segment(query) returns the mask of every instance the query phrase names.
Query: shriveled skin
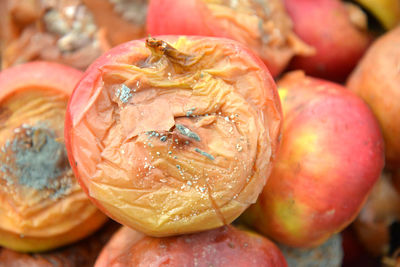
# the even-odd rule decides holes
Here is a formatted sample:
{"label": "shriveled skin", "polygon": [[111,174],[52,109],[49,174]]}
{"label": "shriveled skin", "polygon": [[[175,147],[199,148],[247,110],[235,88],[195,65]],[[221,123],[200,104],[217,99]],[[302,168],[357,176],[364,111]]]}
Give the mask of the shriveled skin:
{"label": "shriveled skin", "polygon": [[313,55],[314,49],[301,41],[293,32],[293,25],[284,7],[282,0],[239,0],[235,1],[221,0],[152,0],[149,5],[147,29],[150,34],[176,34],[199,35],[221,37],[232,39],[238,41],[247,46],[263,60],[274,77],[283,71],[293,56],[298,55]]}
{"label": "shriveled skin", "polygon": [[[107,219],[90,202],[78,184],[69,165],[66,151],[63,140],[63,124],[68,98],[74,85],[81,76],[80,72],[67,68],[63,71],[60,65],[39,62],[6,70],[0,73],[0,201],[0,245],[22,251],[40,251],[59,246],[80,239],[97,229]],[[67,79],[58,77],[54,74],[55,80],[66,87],[54,88],[47,77],[51,75],[49,71],[62,75],[70,75]],[[48,79],[47,83],[40,79]]]}
{"label": "shriveled skin", "polygon": [[256,234],[239,230],[231,226],[227,226],[217,229],[196,234],[165,238],[159,238],[147,237],[127,227],[124,227],[116,233],[103,250],[96,262],[95,267],[152,266],[213,266],[217,267],[228,266],[265,267],[286,267],[287,265],[284,257],[276,245],[267,239]]}
{"label": "shriveled skin", "polygon": [[390,233],[390,226],[395,222],[400,220],[400,192],[397,191],[391,174],[387,173],[388,174],[383,174],[378,182],[374,187],[366,203],[360,213],[354,224],[354,228],[359,238],[363,245],[371,255],[378,256],[387,255],[389,251]]}
{"label": "shriveled skin", "polygon": [[280,133],[281,112],[274,82],[261,62],[238,43],[225,39],[194,37],[171,37],[151,39],[138,41],[130,42],[115,48],[94,63],[76,88],[69,104],[65,132],[70,161],[78,178],[88,194],[101,209],[117,221],[152,236],[166,236],[210,229],[230,223],[255,201],[269,175],[271,162],[276,150]]}
{"label": "shriveled skin", "polygon": [[256,204],[249,209],[246,218],[250,224],[276,241],[293,247],[315,247],[326,241],[329,237],[345,228],[355,217],[361,208],[373,186],[378,179],[384,164],[383,141],[377,121],[365,103],[354,94],[339,85],[325,81],[307,77],[301,71],[287,74],[278,84],[285,118],[283,132],[282,143],[270,177]]}
{"label": "shriveled skin", "polygon": [[347,83],[347,87],[361,97],[372,109],[380,124],[385,140],[385,149],[386,163],[387,167],[395,170],[400,168],[400,100],[400,48],[399,44],[400,40],[400,26],[380,38],[372,45],[349,78]]}
{"label": "shriveled skin", "polygon": [[316,1],[304,0],[284,0],[285,5],[294,25],[293,29],[297,36],[309,45],[314,47],[316,52],[314,55],[302,55],[296,56],[290,64],[290,68],[294,70],[302,69],[310,76],[322,78],[338,82],[344,82],[355,66],[367,49],[370,43],[370,38],[367,32],[366,15],[360,10],[353,8],[347,9],[343,1],[337,0],[320,0]]}

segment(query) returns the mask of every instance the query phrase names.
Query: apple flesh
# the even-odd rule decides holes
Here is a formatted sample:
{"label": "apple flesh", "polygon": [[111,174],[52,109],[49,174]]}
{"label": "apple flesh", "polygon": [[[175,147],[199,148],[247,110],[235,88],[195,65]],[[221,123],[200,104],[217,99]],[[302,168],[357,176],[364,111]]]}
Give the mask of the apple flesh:
{"label": "apple flesh", "polygon": [[354,219],[378,178],[384,163],[382,136],[377,122],[367,105],[353,93],[334,83],[307,77],[301,71],[286,75],[278,84],[285,118],[283,132],[282,143],[270,176],[256,204],[248,210],[245,219],[258,230],[280,243],[296,247],[314,247],[324,242],[333,234],[341,231]]}

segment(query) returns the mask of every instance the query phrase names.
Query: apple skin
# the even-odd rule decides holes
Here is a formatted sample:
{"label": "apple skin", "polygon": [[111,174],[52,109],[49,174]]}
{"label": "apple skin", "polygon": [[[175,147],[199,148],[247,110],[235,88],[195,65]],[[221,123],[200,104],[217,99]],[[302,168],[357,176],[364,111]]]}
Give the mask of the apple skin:
{"label": "apple skin", "polygon": [[370,38],[366,31],[358,29],[351,21],[349,14],[341,1],[337,0],[284,0],[288,12],[293,22],[294,32],[305,42],[316,49],[316,54],[309,56],[296,56],[292,61],[289,68],[294,69],[302,69],[309,75],[339,82],[343,82],[353,69],[368,47],[370,43]]}
{"label": "apple skin", "polygon": [[94,267],[150,266],[212,266],[216,267],[229,266],[257,267],[261,266],[266,267],[288,267],[286,261],[281,251],[274,243],[263,237],[252,232],[240,230],[228,225],[223,227],[195,234],[183,235],[165,238],[158,238],[146,236],[127,227],[123,227],[116,233],[105,247],[99,256]]}
{"label": "apple skin", "polygon": [[359,63],[347,82],[347,87],[359,96],[371,107],[381,126],[385,141],[386,167],[393,170],[400,169],[400,77],[399,73],[400,51],[400,26],[381,37],[372,45]]}
{"label": "apple skin", "polygon": [[306,248],[320,245],[335,233],[339,232],[352,222],[358,213],[379,176],[384,164],[383,141],[377,121],[366,104],[354,94],[340,85],[305,76],[301,71],[287,74],[278,84],[285,118],[283,132],[282,143],[270,176],[256,204],[246,211],[244,220],[259,231],[276,241],[289,246]]}

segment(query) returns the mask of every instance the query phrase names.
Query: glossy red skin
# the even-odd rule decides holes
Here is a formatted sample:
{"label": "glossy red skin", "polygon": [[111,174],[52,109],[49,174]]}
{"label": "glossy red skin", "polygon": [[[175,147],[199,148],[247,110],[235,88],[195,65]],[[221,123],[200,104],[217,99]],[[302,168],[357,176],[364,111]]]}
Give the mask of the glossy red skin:
{"label": "glossy red skin", "polygon": [[[327,240],[333,234],[339,232],[354,220],[379,176],[384,164],[383,141],[378,123],[367,105],[354,94],[341,86],[327,81],[306,77],[299,72],[290,74],[279,83],[285,121],[281,145],[270,177],[256,204],[252,206],[246,216],[247,220],[261,232],[281,243],[296,247],[315,247]],[[287,94],[282,94],[282,88],[287,89]]]}
{"label": "glossy red skin", "polygon": [[[192,35],[205,36],[222,37],[232,39],[231,34],[227,31],[221,28],[217,19],[213,17],[203,0],[151,0],[148,7],[147,22],[147,30],[150,35]],[[277,66],[264,62],[268,67],[268,69],[274,77],[278,75],[285,66]]]}
{"label": "glossy red skin", "polygon": [[359,30],[350,21],[348,14],[341,1],[337,0],[284,0],[288,12],[293,21],[294,31],[302,40],[316,49],[316,55],[306,57],[296,56],[292,61],[289,68],[294,69],[302,69],[309,75],[339,82],[343,82],[353,69],[368,47],[370,40],[368,34]]}
{"label": "glossy red skin", "polygon": [[119,231],[111,240],[100,255],[96,263],[95,267],[149,266],[212,266],[216,267],[220,266],[273,267],[283,267],[287,266],[286,260],[276,245],[267,239],[256,234],[238,230],[231,226],[226,226],[216,229],[196,234],[178,236],[167,238],[137,237],[138,233],[126,228]]}
{"label": "glossy red skin", "polygon": [[[51,62],[39,61],[27,63],[3,70],[0,74],[0,93],[0,100],[12,93],[22,89],[31,88],[49,89],[58,91],[69,96],[72,92],[72,90],[82,76],[82,72],[73,68],[60,64]],[[53,75],[49,75],[50,72]]]}
{"label": "glossy red skin", "polygon": [[[135,47],[138,47],[139,42],[145,42],[145,39],[127,42],[113,48],[103,55],[90,65],[73,91],[68,103],[65,119],[64,133],[65,141],[64,139],[70,165],[77,179],[83,190],[94,204],[104,213],[109,217],[117,221],[96,199],[92,198],[89,193],[85,183],[79,175],[76,163],[73,157],[71,139],[70,133],[73,127],[73,121],[78,119],[91,95],[94,89],[94,85],[101,76],[101,67],[108,64],[118,62],[126,62],[134,59],[135,58],[141,58],[141,54],[134,51]],[[267,73],[270,73],[261,60],[250,51],[243,46],[243,54],[250,59]],[[156,38],[167,41],[176,40],[179,36],[157,36]],[[281,112],[279,97],[276,90],[274,90],[270,92],[278,104],[279,112]],[[267,84],[274,84],[274,79],[269,75],[263,82]],[[276,129],[270,131],[275,134],[274,139],[281,131],[281,122]],[[217,38],[221,42],[225,42],[228,46],[232,44],[232,40]],[[275,152],[278,148],[279,144],[272,144],[272,150]],[[205,37],[191,37],[194,39],[198,38],[200,39]]]}

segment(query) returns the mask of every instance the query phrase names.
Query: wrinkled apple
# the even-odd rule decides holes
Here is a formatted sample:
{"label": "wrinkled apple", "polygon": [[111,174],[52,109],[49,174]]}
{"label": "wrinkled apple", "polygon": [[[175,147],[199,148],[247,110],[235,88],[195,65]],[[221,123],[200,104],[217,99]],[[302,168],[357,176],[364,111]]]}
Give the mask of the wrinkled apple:
{"label": "wrinkled apple", "polygon": [[89,67],[70,99],[66,120],[65,137],[70,161],[76,175],[84,189],[101,210],[119,222],[152,236],[168,236],[211,229],[228,224],[238,217],[250,204],[255,202],[269,174],[277,147],[281,128],[281,107],[275,84],[264,64],[240,43],[227,39],[206,37],[166,36],[159,39],[151,38],[129,42],[110,50]]}

